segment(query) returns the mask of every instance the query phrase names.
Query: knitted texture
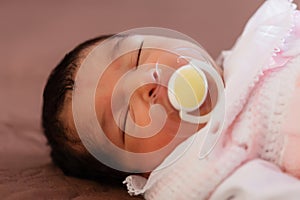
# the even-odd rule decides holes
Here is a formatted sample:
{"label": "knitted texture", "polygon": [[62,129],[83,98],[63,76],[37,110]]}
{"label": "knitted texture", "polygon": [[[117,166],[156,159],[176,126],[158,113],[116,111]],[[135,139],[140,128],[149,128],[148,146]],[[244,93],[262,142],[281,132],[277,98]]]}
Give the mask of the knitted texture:
{"label": "knitted texture", "polygon": [[164,174],[164,178],[157,181],[151,187],[151,189],[146,191],[144,195],[145,199],[152,200],[164,200],[168,199],[177,200],[187,199],[192,200],[205,199],[210,196],[212,191],[216,188],[219,183],[239,166],[244,161],[246,157],[246,153],[244,149],[236,146],[232,146],[227,149],[223,149],[223,152],[221,157],[208,158],[204,160],[200,160],[197,156],[192,156],[188,159],[184,159],[183,158],[184,162],[179,162],[169,168],[167,173]]}
{"label": "knitted texture", "polygon": [[[193,148],[172,165],[157,172],[153,172],[147,182],[131,178],[125,180],[131,194],[144,194],[145,199],[149,200],[166,199],[207,199],[220,183],[246,161],[259,157],[280,165],[283,156],[284,136],[281,131],[282,122],[285,118],[287,108],[296,78],[299,73],[300,37],[300,24],[299,13],[295,10],[296,6],[289,0],[267,0],[249,21],[243,33],[231,51],[226,52],[223,65],[225,78],[226,116],[223,135],[223,143],[219,143],[218,147],[205,160],[199,160]],[[197,141],[193,146],[198,145]]]}
{"label": "knitted texture", "polygon": [[291,95],[293,91],[296,79],[299,72],[300,62],[298,65],[288,64],[289,66],[273,70],[267,71],[254,88],[244,108],[233,123],[232,134],[233,141],[238,144],[248,146],[254,157],[258,157],[274,163],[280,166],[280,162],[283,150],[284,140],[285,135],[282,132],[282,123],[284,122]]}

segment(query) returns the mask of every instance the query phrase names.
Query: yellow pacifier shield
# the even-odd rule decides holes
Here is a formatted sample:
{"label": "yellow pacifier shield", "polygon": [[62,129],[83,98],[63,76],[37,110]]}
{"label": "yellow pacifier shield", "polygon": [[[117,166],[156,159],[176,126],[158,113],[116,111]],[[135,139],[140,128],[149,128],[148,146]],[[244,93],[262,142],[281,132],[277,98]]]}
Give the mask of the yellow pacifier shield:
{"label": "yellow pacifier shield", "polygon": [[[207,93],[207,81],[204,73],[201,71],[190,65],[185,65],[177,70],[172,76],[169,83],[169,86],[173,93],[173,98],[169,98],[171,102],[175,108],[184,110],[189,111],[196,110],[194,109],[199,108],[204,101],[206,97]],[[176,103],[173,101],[176,100]]]}

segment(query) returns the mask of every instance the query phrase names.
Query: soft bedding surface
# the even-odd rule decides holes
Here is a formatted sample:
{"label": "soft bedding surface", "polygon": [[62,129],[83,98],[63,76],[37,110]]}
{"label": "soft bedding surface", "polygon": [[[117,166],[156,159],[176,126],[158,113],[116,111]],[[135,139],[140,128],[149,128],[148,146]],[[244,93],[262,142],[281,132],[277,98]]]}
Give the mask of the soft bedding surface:
{"label": "soft bedding surface", "polygon": [[83,180],[65,176],[57,167],[53,165],[48,155],[49,150],[46,144],[45,139],[38,128],[31,126],[24,122],[10,123],[12,122],[1,121],[0,130],[1,137],[0,142],[0,189],[1,199],[77,199],[137,199],[129,196],[123,187],[115,185],[107,185],[91,181]]}

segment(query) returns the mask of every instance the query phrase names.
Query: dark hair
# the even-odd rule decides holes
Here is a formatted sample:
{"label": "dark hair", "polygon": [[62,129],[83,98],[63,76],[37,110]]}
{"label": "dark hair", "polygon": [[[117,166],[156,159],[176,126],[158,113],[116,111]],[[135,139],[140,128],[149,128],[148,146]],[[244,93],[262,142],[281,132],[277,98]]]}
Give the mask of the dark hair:
{"label": "dark hair", "polygon": [[[74,130],[69,128],[59,117],[64,107],[68,94],[73,91],[74,83],[74,75],[78,65],[80,65],[81,60],[84,56],[84,52],[94,45],[112,36],[113,35],[102,35],[102,36],[86,41],[79,45],[66,55],[61,61],[53,70],[50,75],[44,89],[43,98],[42,121],[42,126],[45,134],[51,147],[51,155],[53,162],[61,168],[66,175],[76,176],[76,177],[100,180],[106,180],[111,179],[119,181],[124,179],[128,174],[108,167],[96,160],[84,147],[80,140],[81,139],[75,140],[67,136],[70,131],[78,137],[77,132]],[[80,148],[84,149],[84,152],[74,151],[73,146],[77,145],[81,145]]]}

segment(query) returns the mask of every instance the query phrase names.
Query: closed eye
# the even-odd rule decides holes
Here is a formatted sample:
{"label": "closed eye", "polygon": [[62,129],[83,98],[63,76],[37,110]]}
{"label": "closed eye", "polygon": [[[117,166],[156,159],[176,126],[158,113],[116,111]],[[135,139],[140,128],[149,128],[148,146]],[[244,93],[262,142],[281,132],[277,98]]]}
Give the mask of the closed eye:
{"label": "closed eye", "polygon": [[122,128],[124,128],[122,130],[124,135],[126,131],[126,124],[128,116],[130,109],[130,107],[129,104],[126,110],[126,112],[124,116],[123,124]]}
{"label": "closed eye", "polygon": [[138,54],[136,64],[136,68],[138,68],[140,60],[140,56],[142,51],[142,47],[144,42],[143,40],[138,51]]}

